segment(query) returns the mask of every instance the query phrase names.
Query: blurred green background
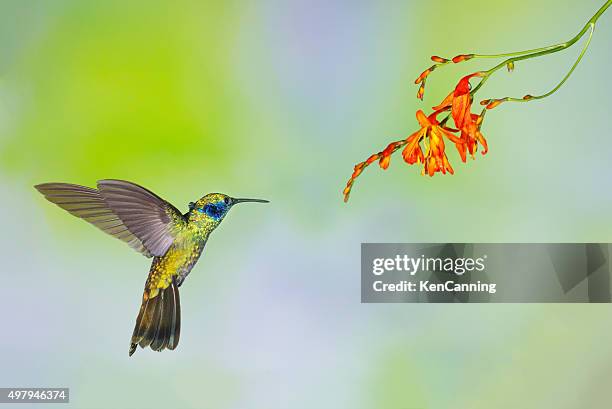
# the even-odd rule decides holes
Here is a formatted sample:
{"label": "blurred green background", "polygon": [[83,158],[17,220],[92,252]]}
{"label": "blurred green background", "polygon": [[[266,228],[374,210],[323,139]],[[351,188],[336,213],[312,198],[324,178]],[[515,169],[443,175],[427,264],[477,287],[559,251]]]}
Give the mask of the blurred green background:
{"label": "blurred green background", "polygon": [[[494,61],[474,61],[437,71],[429,78],[424,104],[416,100],[413,79],[429,64],[429,55],[451,56],[464,52],[492,53],[537,47],[571,38],[600,6],[604,0],[426,1],[190,1],[40,1],[0,0],[0,101],[1,289],[0,386],[71,387],[71,408],[184,408],[609,408],[612,397],[612,306],[606,305],[360,305],[360,242],[612,242],[611,142],[609,137],[612,10],[601,18],[588,53],[567,84],[551,98],[527,104],[504,104],[488,114],[483,128],[491,152],[465,165],[451,152],[455,176],[420,177],[420,169],[403,164],[398,154],[386,173],[373,166],[359,178],[348,206],[342,203],[341,191],[355,163],[415,130],[414,110],[435,105],[448,93],[460,75],[492,66]],[[185,210],[188,202],[214,190],[237,196],[269,198],[271,205],[236,208],[210,240],[202,258],[182,288],[183,326],[180,347],[174,352],[139,351],[130,359],[126,353],[150,261],[44,200],[31,185],[58,180],[92,186],[102,178],[122,178],[142,184]],[[547,92],[562,77],[580,50],[574,47],[561,55],[518,64],[512,75],[501,70],[478,95],[484,98]]]}

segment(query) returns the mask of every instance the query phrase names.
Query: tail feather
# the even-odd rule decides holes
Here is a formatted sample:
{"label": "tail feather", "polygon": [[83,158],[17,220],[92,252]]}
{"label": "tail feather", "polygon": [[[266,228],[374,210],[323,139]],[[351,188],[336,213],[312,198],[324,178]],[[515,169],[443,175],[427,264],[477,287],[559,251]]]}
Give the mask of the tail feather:
{"label": "tail feather", "polygon": [[167,344],[168,338],[167,333],[171,324],[171,316],[169,316],[169,312],[171,313],[172,309],[168,302],[165,298],[170,298],[171,294],[167,294],[166,290],[160,293],[161,301],[159,302],[160,308],[158,322],[157,327],[150,346],[154,351],[160,351],[164,349]]}
{"label": "tail feather", "polygon": [[138,333],[140,339],[138,343],[142,349],[149,346],[153,340],[153,338],[158,322],[158,312],[160,308],[160,293],[157,296],[147,300],[143,318],[139,326],[139,335]]}
{"label": "tail feather", "polygon": [[178,344],[180,333],[180,302],[178,288],[173,280],[169,287],[160,291],[155,297],[149,298],[147,291],[143,296],[143,301],[137,318],[136,323],[132,337],[129,353],[130,356],[134,353],[138,345],[142,348],[149,346],[156,351],[161,351],[166,348],[173,350]]}
{"label": "tail feather", "polygon": [[180,336],[181,314],[180,309],[180,305],[179,290],[177,285],[171,285],[173,299],[172,304],[173,305],[172,314],[171,324],[167,349],[174,350],[178,344]]}

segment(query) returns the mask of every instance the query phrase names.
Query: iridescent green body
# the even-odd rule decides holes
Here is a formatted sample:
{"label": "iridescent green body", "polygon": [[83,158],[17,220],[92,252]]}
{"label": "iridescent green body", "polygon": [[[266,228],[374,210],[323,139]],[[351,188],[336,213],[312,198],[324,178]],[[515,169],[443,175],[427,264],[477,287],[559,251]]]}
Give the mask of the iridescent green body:
{"label": "iridescent green body", "polygon": [[72,214],[85,220],[111,235],[125,242],[131,247],[145,256],[153,258],[143,294],[142,302],[130,343],[129,356],[134,353],[138,345],[160,351],[167,348],[173,350],[178,345],[181,325],[179,288],[198,260],[211,233],[219,225],[233,205],[243,202],[268,202],[260,199],[236,199],[220,193],[211,193],[189,204],[189,212],[182,214],[173,205],[141,186],[123,180],[108,179],[99,181],[96,189],[78,185],[62,183],[46,183],[35,186],[46,198]]}
{"label": "iridescent green body", "polygon": [[145,286],[140,310],[136,322],[130,345],[129,355],[133,354],[138,346],[145,347],[149,346],[153,349],[159,351],[165,348],[174,349],[178,343],[180,331],[180,305],[178,289],[197,262],[210,235],[221,222],[233,204],[238,203],[241,199],[234,199],[222,194],[214,193],[205,196],[196,202],[190,204],[190,211],[182,216],[172,207],[164,207],[163,210],[169,218],[168,222],[173,239],[172,243],[162,255],[156,256],[153,260]]}
{"label": "iridescent green body", "polygon": [[173,222],[175,226],[175,240],[164,256],[154,258],[150,270],[145,289],[149,298],[155,297],[161,289],[167,288],[175,277],[179,287],[199,259],[210,233],[220,224],[222,218],[215,218],[196,209],[203,209],[207,204],[223,202],[227,196],[220,194],[209,194],[192,205],[193,209],[181,218],[176,218]]}
{"label": "iridescent green body", "polygon": [[173,244],[165,255],[160,257],[155,257],[151,265],[149,276],[145,287],[149,297],[154,297],[158,295],[159,290],[167,288],[171,283],[174,277],[183,277],[187,276],[199,258],[204,247],[208,234],[200,234],[200,232],[193,234],[189,231],[181,232],[179,237],[185,236],[176,243]]}

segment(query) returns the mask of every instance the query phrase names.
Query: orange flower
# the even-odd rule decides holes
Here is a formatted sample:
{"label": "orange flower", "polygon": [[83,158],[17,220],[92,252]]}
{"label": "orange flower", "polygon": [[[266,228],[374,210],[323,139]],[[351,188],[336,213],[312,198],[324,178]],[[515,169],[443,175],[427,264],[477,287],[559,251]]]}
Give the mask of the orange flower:
{"label": "orange flower", "polygon": [[474,160],[474,155],[477,150],[479,142],[483,147],[482,155],[486,154],[488,151],[488,145],[486,140],[480,131],[480,129],[483,119],[482,115],[471,114],[471,121],[461,132],[460,138],[463,143],[461,144],[456,144],[457,149],[459,152],[463,162],[466,162],[466,150]]}
{"label": "orange flower", "polygon": [[420,146],[420,142],[423,138],[425,134],[426,130],[422,128],[407,138],[407,142],[406,146],[402,152],[402,155],[405,162],[409,164],[424,163],[424,157],[423,152]]}
{"label": "orange flower", "polygon": [[461,79],[453,91],[437,106],[432,108],[435,111],[451,108],[451,113],[456,126],[460,129],[468,122],[470,121],[470,114],[472,99],[470,92],[471,87],[469,81],[472,77],[480,77],[484,76],[484,72],[477,72],[466,76]]}
{"label": "orange flower", "polygon": [[[456,144],[463,144],[463,142],[450,131],[440,125],[436,118],[440,111],[437,111],[426,117],[422,110],[418,110],[416,113],[417,120],[422,128],[409,136],[406,140],[406,146],[402,153],[404,160],[409,164],[420,162],[424,164],[423,173],[432,176],[437,172],[441,172],[445,175],[447,171],[453,175],[454,171],[448,160],[445,151],[444,136]],[[420,142],[427,138],[426,151],[424,155],[421,149]]]}
{"label": "orange flower", "polygon": [[482,115],[478,115],[471,113],[472,97],[470,93],[470,85],[469,80],[474,77],[481,77],[485,74],[482,72],[477,72],[462,78],[452,92],[437,106],[432,108],[437,112],[450,109],[452,118],[456,126],[461,133],[460,137],[461,143],[456,145],[464,163],[466,159],[466,149],[473,158],[474,154],[477,149],[477,144],[481,143],[484,149],[482,153],[486,155],[488,148],[486,140],[480,131],[481,124],[484,118]]}
{"label": "orange flower", "polygon": [[[450,129],[443,126],[437,121],[437,116],[441,111],[436,111],[427,117],[422,110],[418,110],[415,114],[421,128],[403,140],[390,143],[383,151],[372,155],[365,161],[357,164],[343,191],[344,201],[348,201],[351,190],[356,179],[363,172],[364,168],[378,160],[380,168],[388,169],[391,155],[404,145],[402,154],[404,161],[409,164],[422,163],[423,167],[422,174],[432,176],[437,172],[454,174],[454,170],[450,164],[446,155],[444,137],[448,139],[455,144],[460,152],[465,150],[466,141],[452,133],[460,131]],[[424,154],[421,145],[422,140],[425,144],[425,152]]]}

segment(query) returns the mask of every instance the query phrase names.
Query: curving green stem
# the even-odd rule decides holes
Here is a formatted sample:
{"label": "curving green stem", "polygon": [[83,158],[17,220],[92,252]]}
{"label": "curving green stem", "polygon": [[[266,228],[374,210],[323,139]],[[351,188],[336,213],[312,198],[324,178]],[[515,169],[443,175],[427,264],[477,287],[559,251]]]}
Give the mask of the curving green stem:
{"label": "curving green stem", "polygon": [[549,54],[555,53],[570,47],[583,37],[588,30],[589,36],[579,56],[574,64],[560,83],[547,93],[539,96],[529,96],[529,98],[524,99],[505,97],[500,101],[526,102],[531,100],[544,98],[554,93],[562,86],[572,73],[583,57],[590,43],[597,19],[612,5],[612,0],[607,0],[605,4],[595,13],[576,36],[565,42],[541,48],[504,54],[484,55],[474,55],[474,58],[488,58],[511,57],[503,61],[489,70],[485,71],[485,75],[474,89],[470,92],[472,96],[482,87],[493,73],[504,67],[517,61],[529,59]]}
{"label": "curving green stem", "polygon": [[523,98],[518,98],[506,97],[504,101],[517,102],[527,102],[531,100],[537,99],[541,99],[549,96],[556,92],[566,81],[570,76],[573,72],[581,60],[585,53],[588,47],[593,35],[595,25],[592,22],[591,25],[589,35],[587,40],[581,51],[581,52],[569,71],[565,76],[553,89],[548,92],[544,94],[535,96],[529,95]]}

